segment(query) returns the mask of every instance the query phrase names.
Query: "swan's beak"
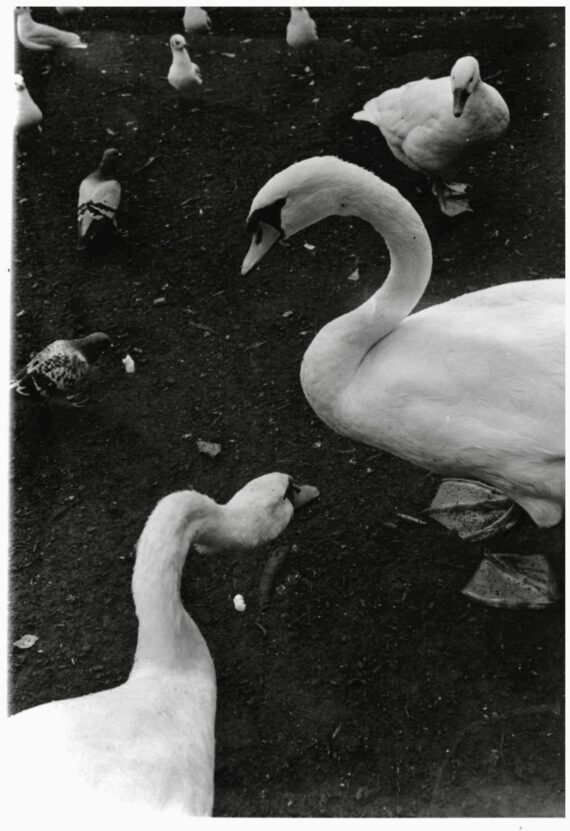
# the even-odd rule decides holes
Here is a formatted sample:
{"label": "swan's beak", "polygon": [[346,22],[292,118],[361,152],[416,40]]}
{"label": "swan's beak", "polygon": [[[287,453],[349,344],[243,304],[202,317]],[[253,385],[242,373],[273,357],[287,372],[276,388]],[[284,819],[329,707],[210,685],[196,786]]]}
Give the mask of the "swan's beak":
{"label": "swan's beak", "polygon": [[242,264],[241,271],[242,276],[246,275],[265,255],[278,240],[281,236],[281,232],[269,225],[263,222],[259,222],[248,252]]}
{"label": "swan's beak", "polygon": [[455,117],[460,117],[462,114],[469,96],[469,92],[463,88],[457,88],[453,90],[453,112]]}
{"label": "swan's beak", "polygon": [[302,506],[315,499],[319,496],[319,491],[316,487],[309,485],[297,485],[292,482],[291,484],[292,496],[291,500],[295,511],[302,507]]}

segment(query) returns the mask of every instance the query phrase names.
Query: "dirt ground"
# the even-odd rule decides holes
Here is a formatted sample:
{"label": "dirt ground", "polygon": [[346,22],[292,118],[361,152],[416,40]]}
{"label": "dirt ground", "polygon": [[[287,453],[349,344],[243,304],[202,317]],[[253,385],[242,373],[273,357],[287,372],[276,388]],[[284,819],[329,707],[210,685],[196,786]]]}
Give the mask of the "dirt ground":
{"label": "dirt ground", "polygon": [[[476,605],[460,593],[486,550],[554,553],[557,534],[539,532],[528,523],[485,544],[467,544],[434,523],[418,524],[399,515],[419,517],[437,488],[437,478],[384,453],[337,436],[314,416],[299,387],[299,367],[304,350],[322,324],[359,304],[377,288],[387,267],[387,252],[372,230],[359,221],[328,220],[279,246],[256,271],[242,279],[238,269],[250,243],[244,224],[253,195],[270,176],[295,160],[328,152],[371,169],[399,189],[419,210],[434,244],[434,271],[421,306],[511,279],[563,276],[564,9],[314,8],[320,39],[312,74],[288,53],[284,37],[289,10],[282,8],[210,9],[215,34],[193,38],[189,53],[202,69],[206,91],[199,107],[180,107],[166,77],[170,61],[168,37],[181,29],[181,9],[88,9],[77,26],[90,49],[54,55],[18,50],[18,64],[44,116],[44,137],[24,136],[16,149],[13,352],[16,366],[53,339],[105,330],[117,349],[101,360],[90,407],[54,412],[51,424],[24,398],[12,402],[12,641],[29,632],[40,637],[30,650],[11,649],[11,709],[118,685],[129,673],[137,633],[130,588],[134,544],[149,512],[163,494],[191,485],[223,502],[251,478],[275,469],[320,487],[322,497],[298,515],[280,541],[291,548],[261,628],[256,625],[260,576],[270,549],[243,556],[189,557],[182,585],[183,599],[208,641],[218,673],[216,816],[402,817],[431,816],[562,816],[564,809],[564,621],[562,603],[543,611],[503,611]],[[456,57],[476,54],[485,78],[499,89],[511,108],[511,126],[504,142],[464,172],[473,187],[474,212],[452,220],[442,216],[422,180],[394,159],[377,128],[350,120],[367,99],[411,79],[448,74]],[[110,144],[122,149],[123,241],[101,256],[81,257],[74,247],[77,185]],[[214,460],[197,452],[197,438],[221,443],[223,450]],[[119,359],[128,351],[136,359],[137,373],[127,377]],[[62,25],[54,9],[36,9],[35,19]],[[235,612],[231,598],[240,591],[249,603],[245,614]],[[349,281],[357,263],[361,279]]]}

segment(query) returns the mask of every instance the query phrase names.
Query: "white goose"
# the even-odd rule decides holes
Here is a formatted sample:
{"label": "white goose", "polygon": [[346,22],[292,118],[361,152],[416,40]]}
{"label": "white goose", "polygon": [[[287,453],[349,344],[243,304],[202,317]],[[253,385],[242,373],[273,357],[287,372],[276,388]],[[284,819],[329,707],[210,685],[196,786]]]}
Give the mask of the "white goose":
{"label": "white goose", "polygon": [[499,490],[527,512],[538,526],[549,527],[561,522],[564,496],[564,280],[535,280],[505,284],[464,295],[410,315],[429,281],[432,263],[431,244],[418,212],[393,188],[365,169],[333,157],[319,157],[298,162],[271,178],[254,198],[247,226],[254,236],[241,270],[245,275],[281,236],[286,238],[330,215],[357,216],[370,223],[384,238],[391,256],[390,272],[381,287],[366,303],[323,326],[307,349],[301,366],[301,382],[306,398],[319,417],[335,431],[384,450],[441,475],[477,479]]}
{"label": "white goose", "polygon": [[185,7],[183,18],[183,26],[186,33],[190,35],[201,33],[210,33],[212,26],[210,18],[207,12],[203,9],[199,7]]}
{"label": "white goose", "polygon": [[51,702],[25,710],[7,720],[8,747],[3,747],[10,761],[6,794],[15,801],[14,815],[24,828],[32,828],[31,819],[41,819],[41,826],[67,829],[86,822],[105,821],[115,828],[117,813],[131,819],[156,810],[174,820],[192,815],[210,815],[213,807],[214,727],[216,704],[215,670],[208,647],[198,628],[180,601],[180,578],[190,544],[207,554],[230,549],[247,550],[278,537],[291,520],[294,510],[319,494],[312,486],[295,486],[290,476],[274,472],[251,481],[224,506],[195,491],[175,492],[160,501],[150,516],[138,542],[132,588],[139,629],[133,666],[127,681],[118,687],[75,698]]}
{"label": "white goose", "polygon": [[20,42],[24,47],[34,51],[50,51],[56,48],[83,49],[88,48],[87,44],[81,41],[80,36],[75,33],[61,30],[51,26],[33,21],[29,7],[18,7],[15,11],[17,18],[17,35]]}
{"label": "white goose", "polygon": [[187,43],[182,35],[175,34],[170,39],[170,44],[172,55],[172,61],[167,78],[172,87],[177,91],[182,98],[195,99],[200,96],[203,82],[199,66],[192,62],[187,50]]}
{"label": "white goose", "polygon": [[41,132],[41,122],[43,118],[42,112],[32,98],[26,87],[22,74],[16,73],[14,77],[17,107],[15,129],[17,133],[28,128],[36,126]]}
{"label": "white goose", "polygon": [[471,209],[467,199],[463,197],[467,185],[450,181],[457,173],[459,167],[473,152],[491,145],[501,138],[509,125],[509,109],[498,91],[481,80],[478,62],[473,56],[466,56],[459,59],[452,68],[451,76],[434,79],[425,78],[385,92],[365,104],[363,110],[353,116],[354,120],[368,121],[380,129],[395,157],[413,170],[422,172],[432,179],[441,210],[446,214],[452,216]]}

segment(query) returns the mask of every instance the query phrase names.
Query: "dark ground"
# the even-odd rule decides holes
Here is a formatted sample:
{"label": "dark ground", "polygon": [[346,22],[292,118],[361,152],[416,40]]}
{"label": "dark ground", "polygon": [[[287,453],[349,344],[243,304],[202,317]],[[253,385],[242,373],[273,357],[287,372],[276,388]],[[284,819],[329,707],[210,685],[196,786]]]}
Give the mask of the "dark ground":
{"label": "dark ground", "polygon": [[[165,78],[170,62],[167,38],[180,29],[181,9],[89,9],[78,26],[90,49],[51,56],[19,49],[19,66],[44,116],[44,138],[24,138],[17,149],[13,332],[15,365],[55,338],[106,330],[117,346],[117,356],[102,359],[91,408],[56,412],[49,430],[28,400],[16,400],[13,412],[12,641],[29,632],[40,636],[34,648],[12,651],[11,699],[14,710],[119,684],[130,670],[137,629],[130,596],[133,544],[158,498],[190,484],[221,501],[258,474],[279,469],[320,487],[321,498],[297,517],[281,541],[293,546],[260,631],[255,624],[259,580],[268,550],[245,556],[189,557],[181,592],[209,644],[219,676],[215,814],[239,816],[554,816],[563,814],[563,610],[501,611],[474,605],[459,592],[480,562],[485,544],[465,544],[436,524],[418,525],[397,514],[419,515],[435,491],[438,479],[389,455],[336,436],[315,417],[303,397],[298,376],[302,354],[316,330],[375,291],[386,268],[386,253],[372,230],[359,222],[328,220],[272,253],[260,270],[242,279],[238,270],[249,243],[244,224],[252,197],[271,175],[296,160],[321,153],[334,153],[379,173],[413,202],[426,223],[434,248],[434,273],[423,302],[429,304],[500,281],[563,276],[563,145],[564,11],[560,9],[314,9],[320,37],[313,85],[284,45],[288,9],[211,9],[215,35],[196,38],[189,50],[205,76],[204,104],[196,111],[180,108]],[[351,121],[351,114],[384,89],[424,76],[447,75],[456,57],[471,53],[479,57],[483,78],[498,87],[511,108],[508,138],[465,173],[474,186],[474,213],[448,220],[420,179],[392,157],[378,129]],[[126,241],[103,256],[82,259],[74,249],[76,188],[109,144],[122,149]],[[553,551],[555,537],[526,525],[486,544],[493,551]],[[220,442],[224,450],[215,460],[197,453],[197,438]],[[129,351],[137,361],[137,374],[127,377],[118,358]],[[235,612],[230,598],[239,590],[249,603],[245,615]],[[35,19],[62,25],[53,9],[36,9]],[[347,281],[357,261],[360,281]]]}

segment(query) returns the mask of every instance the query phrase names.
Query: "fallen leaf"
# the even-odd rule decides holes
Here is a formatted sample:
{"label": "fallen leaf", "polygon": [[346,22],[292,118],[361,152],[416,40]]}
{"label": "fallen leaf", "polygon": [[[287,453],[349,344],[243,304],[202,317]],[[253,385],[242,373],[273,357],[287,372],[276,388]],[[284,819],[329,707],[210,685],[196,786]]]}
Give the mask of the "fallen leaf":
{"label": "fallen leaf", "polygon": [[304,248],[311,251],[315,249],[315,245],[310,244],[308,243],[304,243]]}
{"label": "fallen leaf", "polygon": [[353,281],[358,281],[360,276],[359,272],[357,267],[348,277],[347,279]]}
{"label": "fallen leaf", "polygon": [[34,645],[38,639],[38,635],[26,634],[12,644],[21,649],[28,649]]}
{"label": "fallen leaf", "polygon": [[216,457],[220,453],[222,449],[221,445],[217,443],[211,442],[206,441],[201,439],[197,439],[197,445],[198,451],[207,455],[212,458]]}

